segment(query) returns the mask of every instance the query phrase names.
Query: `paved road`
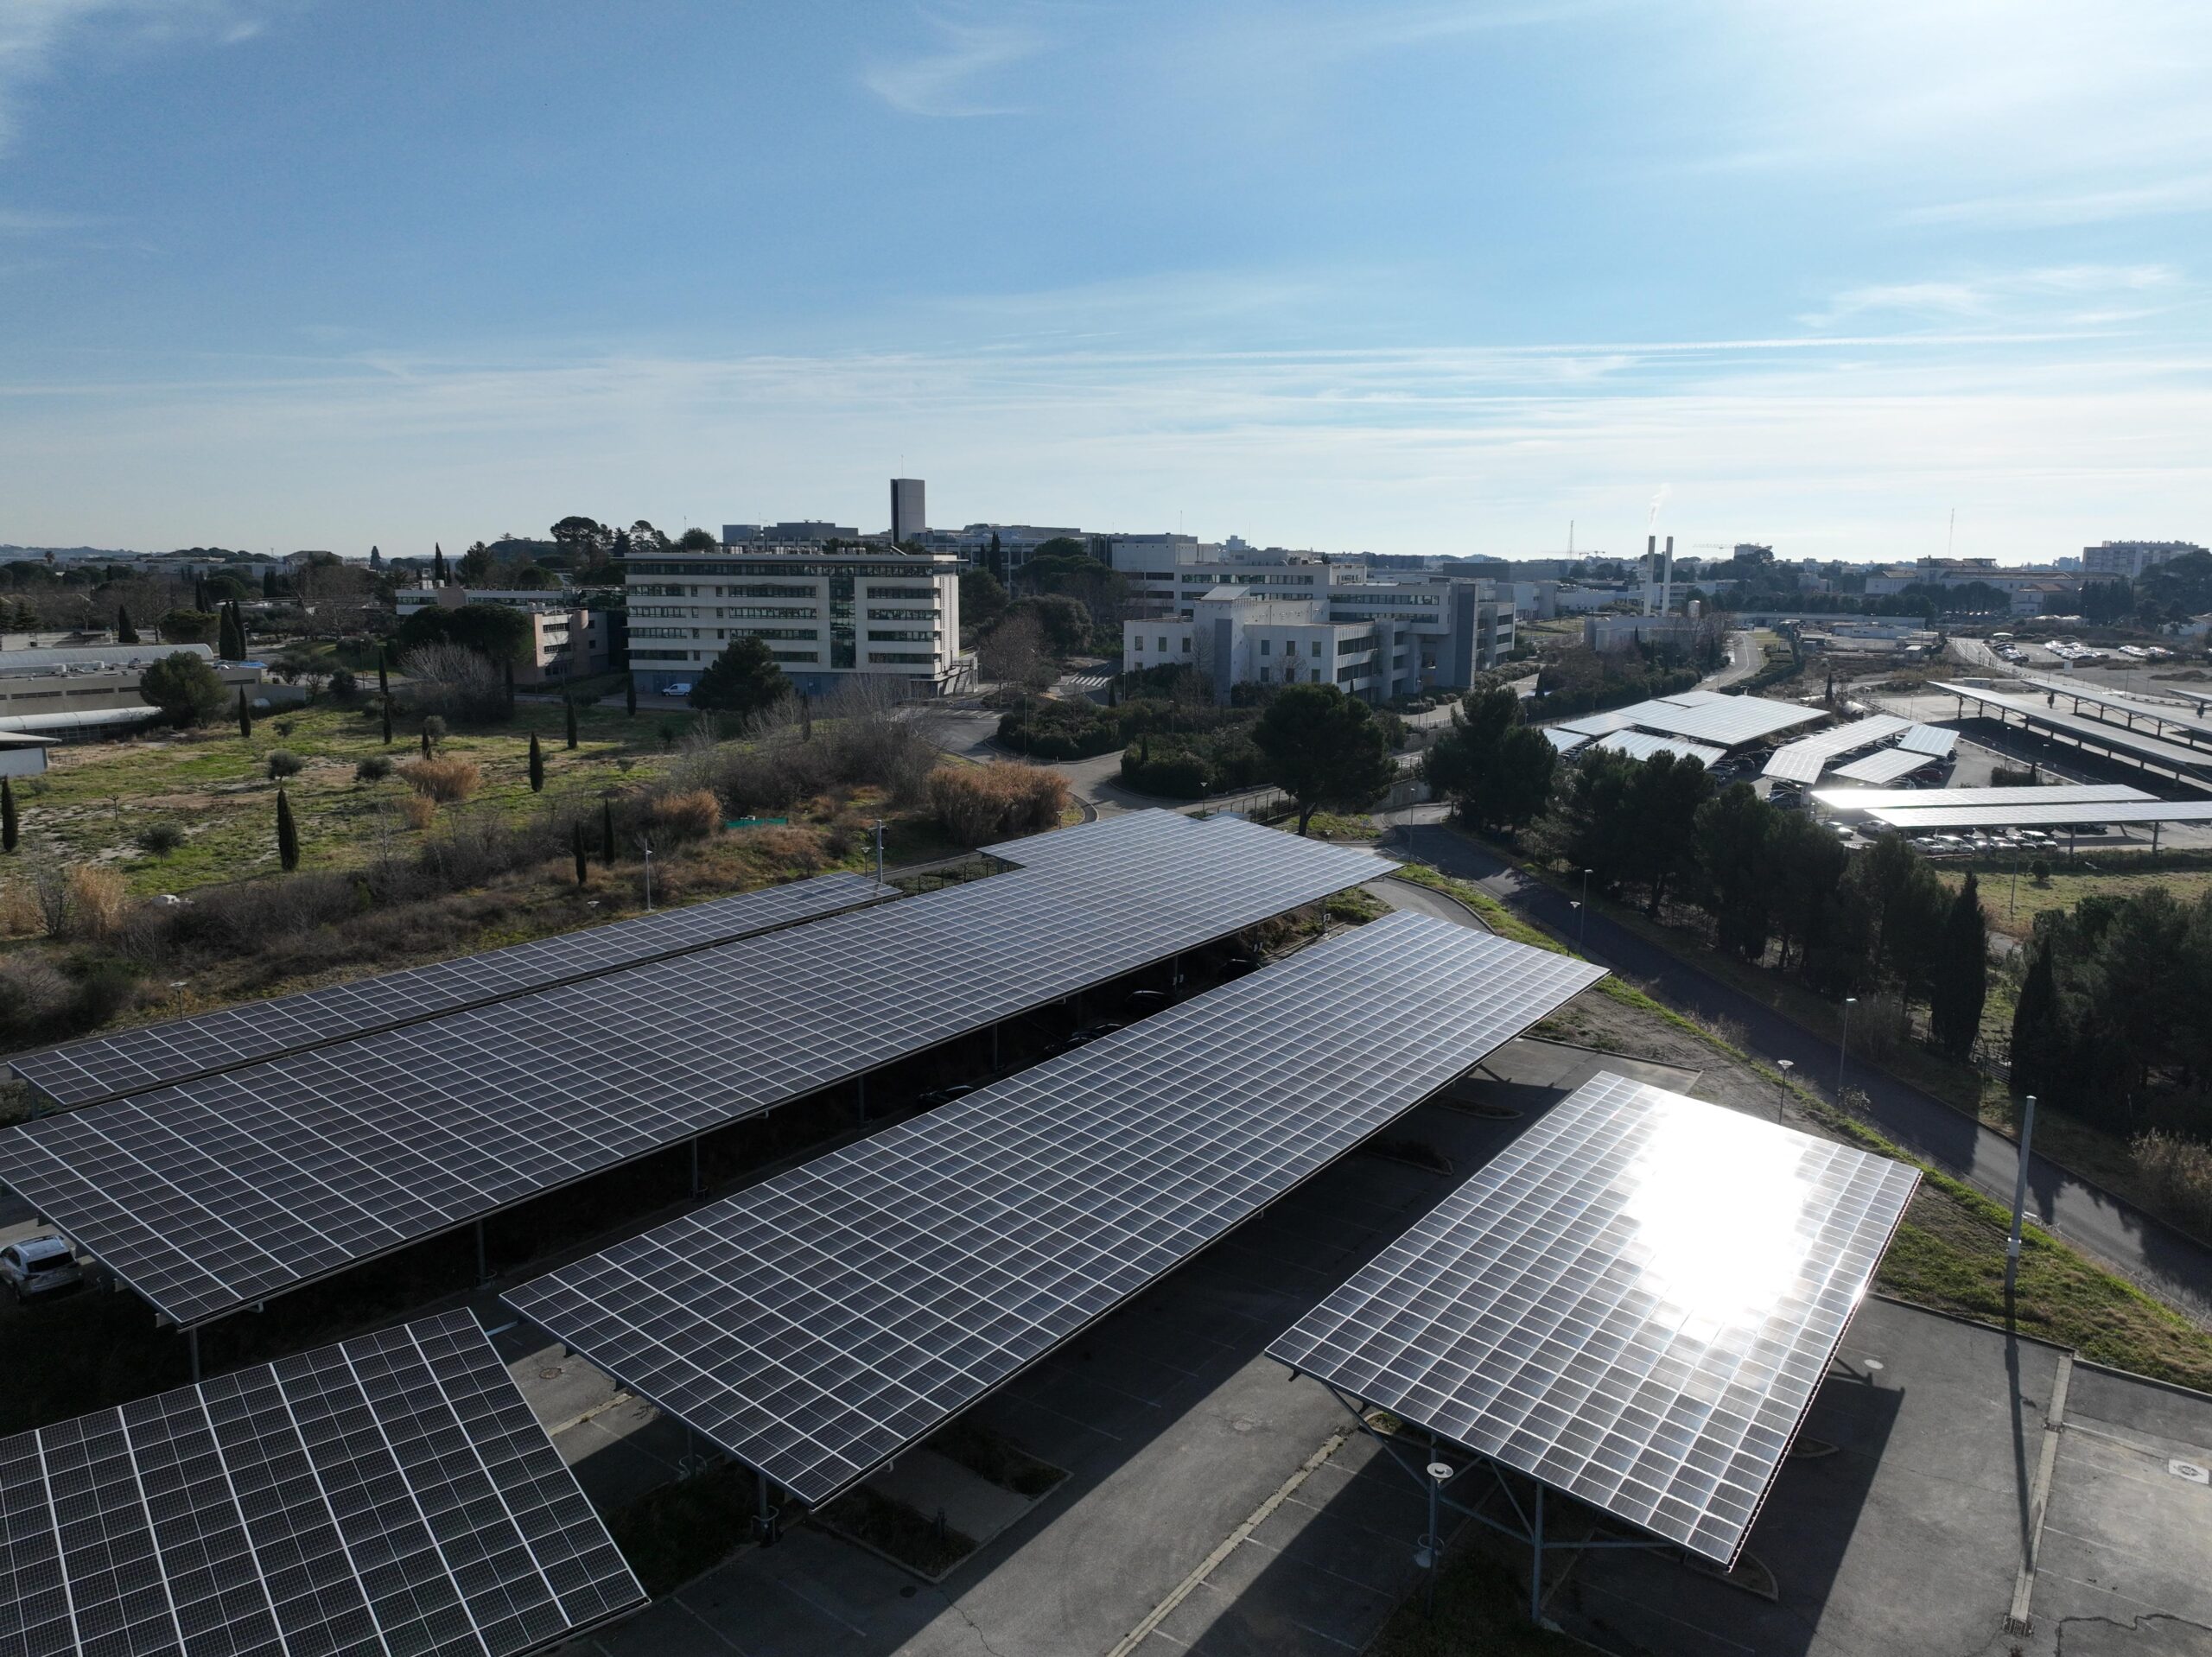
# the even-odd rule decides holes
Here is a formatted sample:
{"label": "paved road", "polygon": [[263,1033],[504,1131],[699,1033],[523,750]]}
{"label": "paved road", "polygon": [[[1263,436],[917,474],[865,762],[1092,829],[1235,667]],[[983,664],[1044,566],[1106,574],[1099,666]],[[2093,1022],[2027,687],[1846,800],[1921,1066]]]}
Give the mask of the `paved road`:
{"label": "paved road", "polygon": [[[2079,1181],[2037,1157],[2030,1165],[2030,1211],[2041,1224],[2168,1300],[2203,1315],[2212,1305],[2212,1250]],[[1586,954],[1624,975],[1676,1010],[1704,1019],[1726,1018],[1748,1032],[1750,1051],[1768,1061],[1789,1058],[1802,1077],[1832,1095],[1837,1076],[1838,1050],[1760,1003],[1597,914],[1589,919]],[[1852,1064],[1847,1085],[1868,1095],[1867,1118],[1893,1141],[2009,1206],[2018,1159],[2015,1144],[1928,1095],[1862,1064]],[[1569,898],[1518,871],[1441,825],[1441,807],[1425,807],[1393,816],[1391,841],[1444,872],[1478,883],[1525,917],[1562,938],[1576,935],[1576,913]]]}
{"label": "paved road", "polygon": [[1700,682],[1700,688],[1713,690],[1724,689],[1751,676],[1762,664],[1762,658],[1752,632],[1745,630],[1732,630],[1724,635],[1729,658],[1727,664],[1705,677]]}

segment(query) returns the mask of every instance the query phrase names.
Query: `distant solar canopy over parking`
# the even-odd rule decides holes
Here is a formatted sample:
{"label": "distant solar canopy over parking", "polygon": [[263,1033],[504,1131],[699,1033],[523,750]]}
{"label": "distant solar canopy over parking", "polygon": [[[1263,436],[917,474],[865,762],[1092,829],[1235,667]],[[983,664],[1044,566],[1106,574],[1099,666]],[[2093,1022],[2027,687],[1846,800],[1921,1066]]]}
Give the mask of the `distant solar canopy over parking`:
{"label": "distant solar canopy over parking", "polygon": [[607,1169],[1135,971],[1389,871],[1387,860],[1224,817],[1197,823],[1162,811],[1092,839],[1092,854],[1054,867],[1017,871],[566,985],[0,1131],[0,1179],[179,1325],[195,1324]]}
{"label": "distant solar canopy over parking", "polygon": [[1830,774],[1836,778],[1872,784],[1887,784],[1936,763],[1939,757],[1929,752],[1910,751],[1901,746],[1882,749],[1834,768]]}
{"label": "distant solar canopy over parking", "polygon": [[878,901],[887,891],[859,874],[836,873],[774,886],[474,955],[143,1027],[10,1060],[15,1074],[62,1105],[81,1105],[236,1068],[254,1062],[711,945]]}
{"label": "distant solar canopy over parking", "polygon": [[1823,769],[1837,759],[1900,735],[1909,728],[1910,721],[1891,715],[1876,715],[1825,731],[1780,746],[1769,758],[1763,773],[1769,778],[1808,784],[1817,781]]}
{"label": "distant solar canopy over parking", "polygon": [[0,1440],[0,1488],[7,1546],[0,1562],[0,1649],[27,1657],[143,1654],[406,1654],[511,1657],[558,1644],[644,1603],[644,1592],[471,1315],[456,1311]]}
{"label": "distant solar canopy over parking", "polygon": [[1827,709],[1775,702],[1751,695],[1722,695],[1716,693],[1691,691],[1560,722],[1560,727],[1598,737],[1613,731],[1637,728],[1713,745],[1726,749],[1764,740],[1788,728],[1828,717]]}
{"label": "distant solar canopy over parking", "polygon": [[1888,807],[1964,807],[2019,803],[2024,799],[2037,804],[2093,802],[2148,801],[2154,797],[2144,790],[2126,784],[2063,784],[2036,787],[2031,792],[2018,787],[1961,787],[1931,790],[1828,787],[1813,790],[1813,798],[1827,808],[1847,811],[1870,811]]}
{"label": "distant solar canopy over parking", "polygon": [[1941,758],[1949,755],[1955,751],[1960,733],[1955,729],[1923,723],[1913,723],[1898,740],[1897,747],[1903,750]]}
{"label": "distant solar canopy over parking", "polygon": [[2044,695],[2002,692],[1960,682],[1932,682],[1927,689],[2018,716],[2028,723],[2071,737],[2084,744],[2113,754],[2133,757],[2190,776],[2212,771],[2212,749],[2196,748],[2110,721],[2092,717],[2047,704]]}
{"label": "distant solar canopy over parking", "polygon": [[1944,805],[1933,797],[1923,797],[1929,803],[1880,808],[1870,813],[1878,821],[1908,833],[1952,829],[2031,827],[2063,827],[2092,822],[2111,824],[2183,822],[2212,822],[2212,801],[2170,802],[2147,801],[2042,803],[2032,797],[2056,790],[2024,789],[2006,791],[2031,797],[2018,803],[1993,803],[1967,806]]}
{"label": "distant solar canopy over parking", "polygon": [[1587,734],[1561,727],[1542,727],[1542,733],[1560,754],[1571,753],[1588,743],[1592,739]]}
{"label": "distant solar canopy over parking", "polygon": [[1427,917],[1402,913],[1372,923],[937,1111],[880,1133],[507,1293],[508,1304],[807,1504],[828,1499],[1406,1112],[1602,976],[1602,968]]}
{"label": "distant solar canopy over parking", "polygon": [[2152,721],[2189,734],[2185,740],[2212,740],[2212,721],[2168,704],[2163,705],[2099,686],[2056,676],[2022,675],[2017,682],[2034,687],[2037,691],[2055,693],[2061,697],[2107,708],[2123,720]]}
{"label": "distant solar canopy over parking", "polygon": [[1281,1363],[1724,1566],[1731,1566],[1910,1198],[1918,1174],[1904,1165],[1603,1073],[1562,1101],[1267,1349]]}
{"label": "distant solar canopy over parking", "polygon": [[1681,759],[1694,759],[1709,768],[1726,758],[1726,750],[1677,737],[1664,736],[1642,731],[1629,730],[1614,733],[1597,740],[1597,746],[1606,751],[1622,753],[1639,760],[1647,760],[1664,752]]}

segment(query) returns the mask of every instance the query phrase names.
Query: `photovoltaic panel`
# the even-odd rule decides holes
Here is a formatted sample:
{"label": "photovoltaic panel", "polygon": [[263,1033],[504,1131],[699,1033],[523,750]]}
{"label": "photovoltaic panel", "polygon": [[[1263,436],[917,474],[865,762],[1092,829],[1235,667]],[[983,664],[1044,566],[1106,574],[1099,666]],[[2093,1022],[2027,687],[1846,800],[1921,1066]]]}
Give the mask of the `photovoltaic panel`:
{"label": "photovoltaic panel", "polygon": [[1725,750],[1679,737],[1661,736],[1649,732],[1630,730],[1613,733],[1597,740],[1598,748],[1621,753],[1639,760],[1647,760],[1664,752],[1682,759],[1694,759],[1709,768],[1726,757]]}
{"label": "photovoltaic panel", "polygon": [[1200,820],[1179,812],[1154,809],[1102,816],[1090,822],[1050,830],[981,848],[982,852],[1032,871],[1055,869],[1107,854],[1124,856],[1139,848],[1158,852],[1196,842],[1192,837],[1206,831]]}
{"label": "photovoltaic panel", "polygon": [[[1877,809],[1870,814],[1884,823],[1909,833],[1966,828],[2062,827],[2088,823],[2212,822],[2212,801],[2171,802],[2147,801],[2044,803],[2036,799],[1963,807],[1946,805],[1928,796],[1926,803]],[[2031,788],[2007,791],[2031,797],[2054,790]]]}
{"label": "photovoltaic panel", "polygon": [[158,1654],[434,1654],[499,1657],[541,1650],[643,1604],[644,1592],[472,1316],[456,1311],[0,1440],[0,1510],[7,1546],[0,1564],[0,1649],[25,1657],[99,1657]]}
{"label": "photovoltaic panel", "polygon": [[1959,737],[1957,730],[1922,723],[1913,723],[1898,740],[1897,747],[1907,751],[1938,757],[1948,756],[1955,751]]}
{"label": "photovoltaic panel", "polygon": [[1663,699],[1636,704],[1619,711],[1630,715],[1637,727],[1730,748],[1767,738],[1784,730],[1827,717],[1826,708],[1776,702],[1752,695],[1735,695],[1687,703]]}
{"label": "photovoltaic panel", "polygon": [[1637,721],[1630,715],[1631,710],[1624,709],[1597,713],[1560,721],[1552,728],[1573,733],[1588,737],[1595,737],[1635,728]]}
{"label": "photovoltaic panel", "polygon": [[1542,733],[1558,752],[1564,754],[1573,752],[1592,740],[1588,735],[1560,727],[1542,727]]}
{"label": "photovoltaic panel", "polygon": [[1878,785],[1892,783],[1936,763],[1937,756],[1928,752],[1911,751],[1899,746],[1883,749],[1834,768],[1830,774],[1838,778]]}
{"label": "photovoltaic panel", "polygon": [[208,1074],[379,1030],[850,909],[895,895],[859,874],[836,873],[751,892],[474,955],[128,1031],[10,1060],[15,1073],[62,1105],[86,1104]]}
{"label": "photovoltaic panel", "polygon": [[1902,734],[1911,722],[1891,715],[1875,715],[1809,736],[1777,748],[1768,759],[1762,774],[1770,778],[1808,784],[1817,781],[1822,770],[1834,759]]}
{"label": "photovoltaic panel", "polygon": [[1112,848],[1057,867],[1016,871],[341,1042],[0,1131],[0,1180],[177,1324],[194,1324],[613,1166],[1122,975],[1389,871],[1388,860],[1230,818],[1140,825]]}
{"label": "photovoltaic panel", "polygon": [[2124,721],[2129,719],[2154,721],[2191,733],[2195,739],[2212,740],[2212,721],[2171,704],[2162,704],[2060,676],[2024,675],[2012,682],[2032,687],[2038,692],[2055,693],[2064,699],[2107,708]]}
{"label": "photovoltaic panel", "polygon": [[823,1502],[1424,1099],[1605,974],[1599,968],[1430,917],[1401,913],[1372,923],[911,1122],[892,1128],[507,1293],[513,1307],[808,1504]]}
{"label": "photovoltaic panel", "polygon": [[2047,703],[2044,695],[2000,692],[1955,682],[1931,682],[1927,689],[2021,716],[2047,729],[2063,732],[2110,752],[2131,754],[2181,771],[2202,771],[2212,767],[2212,750],[2196,748],[2150,734],[2139,727],[2132,730],[2123,724],[2083,715]]}
{"label": "photovoltaic panel", "polygon": [[1267,1349],[1278,1362],[1720,1565],[1731,1566],[1910,1198],[1918,1174],[1905,1165],[1603,1073],[1571,1095]]}
{"label": "photovoltaic panel", "polygon": [[1812,797],[1824,806],[1839,810],[1867,811],[1891,806],[1923,807],[2003,804],[2028,798],[2039,804],[2090,802],[2147,801],[2155,797],[2144,790],[2126,784],[2064,784],[2040,786],[2026,796],[2019,788],[1988,786],[1928,790],[1834,787],[1814,790]]}

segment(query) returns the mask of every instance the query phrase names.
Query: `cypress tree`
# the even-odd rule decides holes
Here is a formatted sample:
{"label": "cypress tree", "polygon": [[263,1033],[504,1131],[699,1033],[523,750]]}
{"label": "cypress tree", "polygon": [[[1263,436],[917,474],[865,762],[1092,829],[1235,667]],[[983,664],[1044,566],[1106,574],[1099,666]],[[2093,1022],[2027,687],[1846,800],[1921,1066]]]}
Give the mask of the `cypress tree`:
{"label": "cypress tree", "polygon": [[278,582],[276,572],[274,566],[264,569],[262,582],[262,589],[264,599],[273,599],[278,596]]}
{"label": "cypress tree", "polygon": [[426,726],[422,729],[420,735],[420,743],[422,756],[425,758],[430,757],[432,751],[430,735]]}
{"label": "cypress tree", "polygon": [[2016,1007],[2012,1035],[2012,1053],[2009,1083],[2015,1094],[2047,1093],[2053,1071],[2053,1060],[2063,1036],[2058,1027],[2060,1011],[2050,941],[2048,936],[2037,942]]}
{"label": "cypress tree", "polygon": [[241,685],[238,697],[238,723],[242,739],[250,739],[252,732],[251,714],[248,703],[245,688]]}
{"label": "cypress tree", "polygon": [[125,606],[118,603],[117,613],[117,640],[119,644],[137,644],[141,642],[139,635],[131,623]]}
{"label": "cypress tree", "polygon": [[528,775],[532,792],[542,791],[544,782],[544,770],[540,742],[537,734],[532,733],[530,738],[528,757]]}
{"label": "cypress tree", "polygon": [[209,591],[204,576],[194,575],[194,609],[203,613],[210,609]]}
{"label": "cypress tree", "polygon": [[576,883],[581,889],[588,881],[588,861],[584,830],[580,819],[572,823],[572,847],[575,866]]}
{"label": "cypress tree", "polygon": [[445,585],[448,580],[448,568],[442,554],[442,544],[434,543],[434,556],[431,574],[434,583],[440,586]]}
{"label": "cypress tree", "polygon": [[563,699],[566,746],[569,751],[577,750],[579,744],[579,733],[578,718],[575,706],[572,699],[564,695]]}
{"label": "cypress tree", "polygon": [[1979,1030],[1987,990],[1987,924],[1980,903],[1977,878],[1969,872],[1947,916],[1931,987],[1930,1013],[1932,1032],[1938,1048],[1956,1060],[1968,1057]]}
{"label": "cypress tree", "polygon": [[614,828],[610,800],[602,798],[602,860],[605,866],[611,868],[614,866],[616,851]]}
{"label": "cypress tree", "polygon": [[626,677],[626,717],[634,717],[637,712],[637,692],[634,676]]}
{"label": "cypress tree", "polygon": [[20,825],[15,797],[9,779],[0,776],[0,852],[12,853],[16,850],[20,837]]}
{"label": "cypress tree", "polygon": [[296,871],[299,861],[299,844],[296,828],[286,792],[280,785],[276,809],[276,838],[281,866],[285,873]]}

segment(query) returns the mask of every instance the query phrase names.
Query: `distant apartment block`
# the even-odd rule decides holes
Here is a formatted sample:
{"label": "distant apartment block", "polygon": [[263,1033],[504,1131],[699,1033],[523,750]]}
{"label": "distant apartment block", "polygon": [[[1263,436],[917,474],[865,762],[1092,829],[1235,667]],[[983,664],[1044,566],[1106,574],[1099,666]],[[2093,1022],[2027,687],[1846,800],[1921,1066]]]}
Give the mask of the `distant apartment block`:
{"label": "distant apartment block", "polygon": [[583,678],[608,671],[620,659],[625,618],[620,611],[582,608],[562,590],[476,588],[424,585],[397,590],[396,613],[402,622],[427,607],[458,608],[466,604],[489,604],[521,612],[531,624],[531,641],[524,657],[515,663],[515,681],[519,685],[536,685]]}
{"label": "distant apartment block", "polygon": [[2086,574],[2138,579],[2148,570],[2183,555],[2206,551],[2204,547],[2182,541],[2109,541],[2083,549],[2079,568]]}
{"label": "distant apartment block", "polygon": [[950,556],[872,550],[824,550],[817,545],[735,543],[717,552],[658,552],[632,557],[626,568],[630,670],[640,690],[654,693],[694,681],[736,638],[761,638],[802,695],[822,696],[857,676],[900,681],[912,694],[938,695],[960,687],[972,676],[972,661],[959,653],[959,561]]}
{"label": "distant apartment block", "polygon": [[891,539],[902,545],[918,540],[927,530],[924,480],[916,479],[894,479],[890,481]]}

